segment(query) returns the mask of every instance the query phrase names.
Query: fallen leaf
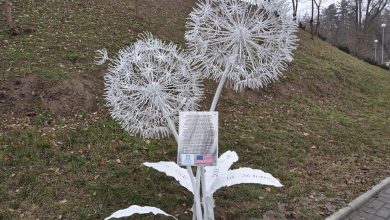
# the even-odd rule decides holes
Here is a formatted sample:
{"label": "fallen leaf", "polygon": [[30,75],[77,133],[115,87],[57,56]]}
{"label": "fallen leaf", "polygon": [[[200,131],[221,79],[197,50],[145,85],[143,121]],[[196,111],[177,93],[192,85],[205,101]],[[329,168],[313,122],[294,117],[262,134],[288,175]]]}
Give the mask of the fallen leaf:
{"label": "fallen leaf", "polygon": [[64,199],[58,202],[61,204],[64,204],[68,202],[66,199]]}

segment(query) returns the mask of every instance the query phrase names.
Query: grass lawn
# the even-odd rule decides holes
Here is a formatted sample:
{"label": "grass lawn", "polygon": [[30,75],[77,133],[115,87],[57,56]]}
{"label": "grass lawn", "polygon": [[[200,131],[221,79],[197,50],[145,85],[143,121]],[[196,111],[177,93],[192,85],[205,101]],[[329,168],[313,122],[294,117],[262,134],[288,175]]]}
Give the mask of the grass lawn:
{"label": "grass lawn", "polygon": [[[116,210],[135,204],[156,206],[183,219],[191,219],[192,196],[175,181],[142,165],[144,161],[176,160],[176,146],[173,138],[161,140],[144,140],[126,133],[109,116],[102,97],[104,72],[107,66],[93,66],[94,50],[105,47],[114,54],[118,49],[134,42],[138,33],[147,30],[164,39],[183,44],[184,19],[194,3],[181,0],[142,1],[136,17],[134,1],[120,0],[116,1],[88,0],[82,2],[31,0],[27,1],[14,1],[14,17],[22,28],[33,28],[34,32],[13,37],[0,19],[0,219],[102,219]],[[271,173],[286,186],[280,189],[251,185],[242,185],[222,189],[215,194],[217,219],[241,219],[258,218],[273,211],[290,219],[323,219],[390,174],[390,73],[355,58],[317,39],[311,40],[308,34],[302,31],[299,35],[300,39],[299,47],[295,52],[295,59],[281,80],[260,91],[247,90],[237,94],[225,87],[218,109],[220,117],[220,152],[235,150],[241,158],[234,168],[247,166]],[[206,97],[203,105],[206,110],[216,86],[213,82],[206,82]]]}

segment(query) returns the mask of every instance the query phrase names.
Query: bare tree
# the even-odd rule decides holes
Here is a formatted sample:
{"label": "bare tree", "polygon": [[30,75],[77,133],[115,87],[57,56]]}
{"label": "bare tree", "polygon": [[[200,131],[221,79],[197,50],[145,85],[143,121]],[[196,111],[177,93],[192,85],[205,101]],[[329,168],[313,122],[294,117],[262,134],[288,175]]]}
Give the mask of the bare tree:
{"label": "bare tree", "polygon": [[[326,37],[328,41],[348,52],[363,58],[373,58],[375,44],[384,44],[384,56],[387,57],[390,53],[388,50],[389,40],[390,38],[383,38],[383,30],[380,25],[383,23],[390,24],[390,0],[341,0],[337,5],[331,4],[325,9],[321,11],[321,28],[319,29],[320,33]],[[326,0],[322,0],[322,5],[323,5]],[[309,24],[309,18],[305,24]]]}
{"label": "bare tree", "polygon": [[350,2],[347,0],[341,0],[338,5],[337,7],[338,7],[340,18],[338,26],[337,40],[337,44],[340,45],[346,44],[345,43],[346,36],[348,29],[348,25],[350,22],[350,16],[351,16],[349,12],[350,8]]}
{"label": "bare tree", "polygon": [[362,4],[363,0],[354,0],[355,2],[354,10],[355,14],[355,25],[357,30],[359,30],[361,28],[362,20]]}
{"label": "bare tree", "polygon": [[313,0],[314,4],[316,5],[317,13],[317,18],[316,25],[314,33],[315,35],[319,35],[320,21],[320,11],[322,0]]}
{"label": "bare tree", "polygon": [[314,0],[311,0],[311,14],[310,25],[311,39],[314,39],[314,29],[313,24],[314,26],[313,22],[314,24]]}
{"label": "bare tree", "polygon": [[389,0],[367,0],[366,4],[365,13],[365,17],[363,27],[363,32],[366,33],[369,27],[377,17],[379,15],[380,15],[385,8],[386,6],[389,2]]}
{"label": "bare tree", "polygon": [[358,31],[362,31],[360,32],[366,33],[370,26],[373,22],[382,12],[388,4],[390,1],[388,0],[354,0],[355,5],[354,3],[353,9],[355,17],[355,26],[357,30]]}
{"label": "bare tree", "polygon": [[135,8],[136,17],[138,18],[139,16],[139,0],[134,0]]}
{"label": "bare tree", "polygon": [[294,22],[297,18],[298,4],[298,0],[292,0],[293,12],[293,16]]}
{"label": "bare tree", "polygon": [[353,10],[355,19],[355,40],[356,38],[355,45],[355,49],[357,54],[361,53],[362,42],[367,39],[369,32],[370,27],[375,24],[375,20],[382,12],[386,7],[390,1],[390,0],[354,0]]}
{"label": "bare tree", "polygon": [[4,3],[4,13],[6,21],[6,23],[11,30],[13,35],[20,35],[21,33],[21,31],[19,25],[13,20],[12,11],[12,7],[11,3],[7,0]]}
{"label": "bare tree", "polygon": [[341,21],[340,23],[341,17],[341,13],[339,14],[335,4],[331,4],[326,8],[322,11],[321,20],[321,26],[320,33],[327,38],[328,41],[333,44],[337,44],[337,30],[340,25],[341,27]]}

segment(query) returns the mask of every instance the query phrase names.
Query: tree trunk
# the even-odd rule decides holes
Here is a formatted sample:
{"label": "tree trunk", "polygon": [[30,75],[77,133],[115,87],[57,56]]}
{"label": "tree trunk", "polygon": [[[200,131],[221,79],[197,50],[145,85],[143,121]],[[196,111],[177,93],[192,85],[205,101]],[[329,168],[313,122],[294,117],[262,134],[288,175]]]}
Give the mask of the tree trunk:
{"label": "tree trunk", "polygon": [[4,4],[4,13],[6,21],[6,23],[11,30],[13,35],[20,35],[21,33],[21,31],[17,23],[13,20],[12,13],[12,7],[10,2],[6,0]]}
{"label": "tree trunk", "polygon": [[310,25],[311,33],[311,38],[313,41],[314,37],[314,29],[313,25],[314,19],[314,0],[312,0],[311,3],[312,8],[311,13]]}
{"label": "tree trunk", "polygon": [[354,9],[355,13],[355,38],[352,40],[354,40],[355,48],[355,53],[358,54],[359,54],[360,48],[359,41],[360,43],[361,24],[361,20],[362,10],[361,6],[362,0],[355,0],[355,4],[356,4]]}
{"label": "tree trunk", "polygon": [[134,0],[135,4],[135,8],[136,18],[140,17],[139,16],[139,0]]}
{"label": "tree trunk", "polygon": [[293,12],[293,20],[296,21],[297,20],[297,16],[298,4],[298,0],[292,0]]}
{"label": "tree trunk", "polygon": [[319,35],[319,33],[320,29],[319,31],[320,25],[320,3],[318,3],[317,6],[317,19],[315,33],[318,37]]}

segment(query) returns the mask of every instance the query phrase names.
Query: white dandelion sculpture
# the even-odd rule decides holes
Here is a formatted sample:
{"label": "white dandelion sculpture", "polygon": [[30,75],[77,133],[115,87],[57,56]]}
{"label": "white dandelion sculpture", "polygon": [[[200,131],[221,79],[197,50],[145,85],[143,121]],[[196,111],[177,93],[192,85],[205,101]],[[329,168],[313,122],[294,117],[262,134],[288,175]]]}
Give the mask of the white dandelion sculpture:
{"label": "white dandelion sculpture", "polygon": [[[265,86],[274,80],[286,69],[287,63],[292,61],[292,50],[296,48],[297,38],[295,34],[297,27],[289,13],[288,4],[283,0],[266,1],[262,0],[200,0],[195,9],[191,12],[186,26],[188,30],[185,34],[185,38],[192,54],[204,75],[220,82],[219,83],[209,111],[215,111],[221,92],[226,81],[230,82],[234,90],[238,91],[246,87],[253,89],[257,89]],[[204,167],[199,167],[197,177],[201,176],[202,186],[207,184]],[[213,219],[213,215],[209,208],[213,206],[205,200],[205,217]],[[202,187],[203,195],[205,190]]]}
{"label": "white dandelion sculpture", "polygon": [[[198,102],[203,96],[203,92],[200,86],[200,79],[199,74],[191,70],[189,62],[186,56],[177,46],[172,43],[167,44],[158,39],[154,38],[150,33],[146,33],[133,45],[119,51],[117,58],[113,60],[108,73],[105,77],[106,90],[105,94],[112,117],[118,121],[126,131],[140,135],[145,138],[158,138],[168,136],[171,132],[176,135],[172,130],[178,120],[178,115],[180,111],[190,111],[195,110],[198,106]],[[104,60],[108,59],[107,53],[104,49],[99,52],[101,58]],[[98,60],[97,63],[103,63]]]}
{"label": "white dandelion sculpture", "polygon": [[212,110],[214,110],[225,81],[228,80],[236,91],[240,90],[245,87],[256,89],[265,86],[277,78],[287,66],[287,62],[292,61],[292,51],[296,46],[297,38],[295,34],[297,30],[296,25],[289,14],[289,10],[288,5],[285,0],[274,0],[270,1],[258,0],[201,0],[196,7],[191,13],[186,26],[188,30],[185,34],[185,38],[190,49],[200,63],[202,72],[208,76],[220,82],[213,101]]}
{"label": "white dandelion sculpture", "polygon": [[[176,128],[179,111],[193,111],[202,95],[200,87],[200,75],[193,71],[194,67],[205,76],[215,79],[220,82],[213,99],[210,111],[214,111],[223,87],[226,81],[230,82],[234,90],[238,91],[246,87],[254,89],[260,88],[277,79],[286,68],[288,62],[292,61],[292,51],[296,46],[296,25],[288,14],[288,4],[283,0],[201,0],[190,15],[187,25],[188,30],[185,35],[190,54],[186,56],[173,44],[166,44],[147,34],[134,45],[120,51],[117,58],[113,61],[106,79],[106,96],[113,117],[120,122],[124,129],[132,133],[136,133],[146,138],[155,138],[164,137],[172,133],[178,142],[178,136]],[[213,193],[221,187],[244,183],[253,183],[269,185],[280,187],[281,183],[269,174],[248,168],[230,170],[230,165],[238,158],[231,153],[231,160],[219,160],[217,167],[199,167],[195,181],[191,168],[183,169],[171,162],[161,162],[157,164],[145,164],[176,178],[181,184],[194,194],[195,199],[194,214],[194,219],[214,219],[213,207],[214,207]],[[127,209],[115,213],[110,217],[130,215],[137,213],[150,213],[168,215],[164,211],[150,207],[131,206]],[[109,59],[105,50],[99,51],[100,63]],[[203,195],[202,204],[199,193],[201,187]],[[203,207],[204,217],[202,212],[201,203]]]}
{"label": "white dandelion sculpture", "polygon": [[[191,60],[177,46],[172,43],[165,43],[158,39],[153,37],[150,33],[143,33],[135,44],[119,51],[117,58],[112,60],[108,58],[107,52],[105,49],[97,51],[98,56],[95,64],[101,64],[108,60],[112,61],[108,73],[105,77],[105,95],[112,117],[118,121],[126,131],[140,135],[145,138],[158,138],[167,136],[171,133],[178,142],[178,134],[176,128],[178,117],[180,111],[195,111],[198,106],[198,102],[203,96],[203,91],[200,85],[200,74],[192,70],[191,65]],[[199,190],[195,190],[194,193],[196,208],[196,216],[202,217]],[[190,166],[186,168],[194,188],[197,189],[196,182]]]}

